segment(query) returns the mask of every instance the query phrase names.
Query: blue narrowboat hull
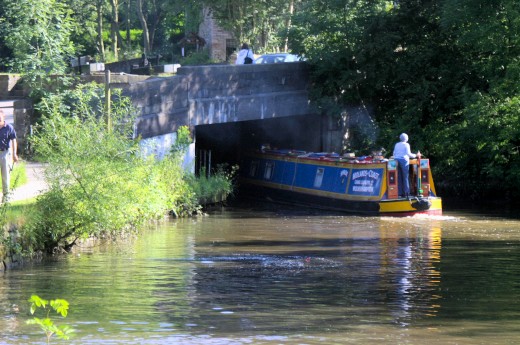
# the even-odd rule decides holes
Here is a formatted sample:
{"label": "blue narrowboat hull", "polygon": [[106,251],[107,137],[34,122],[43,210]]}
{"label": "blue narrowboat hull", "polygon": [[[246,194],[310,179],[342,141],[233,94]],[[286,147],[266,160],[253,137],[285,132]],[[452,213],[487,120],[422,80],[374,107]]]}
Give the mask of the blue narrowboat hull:
{"label": "blue narrowboat hull", "polygon": [[256,197],[269,198],[276,201],[358,214],[407,216],[419,213],[442,215],[442,199],[436,196],[428,160],[416,161],[412,171],[412,177],[417,179],[415,195],[400,199],[396,194],[398,189],[396,163],[392,160],[364,160],[348,159],[337,155],[308,153],[301,151],[273,150],[247,155],[241,165],[241,189]]}

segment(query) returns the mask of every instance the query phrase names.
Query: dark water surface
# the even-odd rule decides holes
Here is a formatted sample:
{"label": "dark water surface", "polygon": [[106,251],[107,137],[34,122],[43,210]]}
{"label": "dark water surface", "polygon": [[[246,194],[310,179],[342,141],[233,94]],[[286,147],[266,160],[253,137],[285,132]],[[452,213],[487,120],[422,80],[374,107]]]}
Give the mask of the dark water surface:
{"label": "dark water surface", "polygon": [[0,344],[45,344],[45,338],[39,329],[25,323],[30,317],[28,299],[33,293],[48,299],[62,298],[70,301],[70,312],[66,319],[54,318],[56,324],[68,324],[76,330],[76,336],[69,341],[53,339],[52,344],[461,344],[520,344],[520,220],[454,212],[441,217],[404,219],[334,215],[284,209],[257,211],[241,209],[227,209],[205,217],[165,222],[124,243],[99,245],[56,260],[0,274]]}

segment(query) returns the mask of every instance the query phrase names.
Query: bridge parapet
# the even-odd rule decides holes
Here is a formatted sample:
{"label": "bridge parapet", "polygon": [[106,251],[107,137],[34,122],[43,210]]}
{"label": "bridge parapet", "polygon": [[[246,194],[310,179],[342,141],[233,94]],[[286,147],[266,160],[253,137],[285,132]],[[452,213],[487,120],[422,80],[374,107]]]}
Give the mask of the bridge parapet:
{"label": "bridge parapet", "polygon": [[302,62],[294,63],[257,65],[218,65],[181,67],[176,76],[167,78],[153,78],[131,85],[125,92],[142,112],[137,122],[137,133],[144,138],[175,132],[178,127],[184,125],[195,126],[203,124],[211,124],[310,114],[308,95],[309,78],[307,64]]}
{"label": "bridge parapet", "polygon": [[189,84],[190,96],[193,98],[205,98],[248,95],[260,93],[269,93],[307,90],[308,84],[308,65],[303,62],[298,62],[294,63],[250,65],[226,65],[192,66],[183,67],[178,71],[178,75],[185,75]]}

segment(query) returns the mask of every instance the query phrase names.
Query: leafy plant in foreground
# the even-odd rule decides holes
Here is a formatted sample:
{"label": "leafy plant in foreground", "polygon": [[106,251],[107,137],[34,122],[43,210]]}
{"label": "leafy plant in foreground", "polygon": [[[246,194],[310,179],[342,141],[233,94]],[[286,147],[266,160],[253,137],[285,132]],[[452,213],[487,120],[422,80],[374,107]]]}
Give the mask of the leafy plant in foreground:
{"label": "leafy plant in foreground", "polygon": [[56,325],[49,316],[51,309],[65,318],[68,314],[69,302],[63,299],[47,300],[43,299],[36,295],[32,295],[28,301],[31,303],[30,311],[33,316],[38,308],[46,310],[45,318],[41,318],[33,317],[33,319],[27,321],[27,324],[32,324],[37,325],[45,332],[47,340],[48,345],[52,336],[55,335],[60,338],[67,340],[73,332],[73,329],[66,325],[60,326]]}

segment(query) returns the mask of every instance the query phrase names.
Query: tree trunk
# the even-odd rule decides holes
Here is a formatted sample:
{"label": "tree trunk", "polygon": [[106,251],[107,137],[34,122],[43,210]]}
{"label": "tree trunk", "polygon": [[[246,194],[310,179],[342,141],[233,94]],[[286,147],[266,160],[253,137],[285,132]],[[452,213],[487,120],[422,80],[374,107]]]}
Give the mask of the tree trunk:
{"label": "tree trunk", "polygon": [[291,0],[289,4],[289,15],[286,24],[286,34],[284,47],[284,51],[287,52],[288,52],[288,48],[289,34],[292,22],[292,18],[294,11],[294,0]]}
{"label": "tree trunk", "polygon": [[131,22],[130,17],[131,1],[129,0],[127,0],[127,15],[126,13],[127,19],[127,25],[126,29],[127,35],[126,39],[127,43],[127,50],[131,50]]}
{"label": "tree trunk", "polygon": [[97,48],[99,53],[102,60],[103,61],[105,61],[105,52],[103,38],[103,1],[102,0],[96,2],[97,19]]}
{"label": "tree trunk", "polygon": [[118,40],[119,28],[118,5],[118,0],[110,0],[111,8],[111,46],[115,61],[118,61]]}
{"label": "tree trunk", "polygon": [[140,21],[143,32],[143,40],[144,52],[148,57],[150,54],[150,39],[149,32],[145,15],[144,14],[142,8],[142,0],[138,0],[136,1],[137,9],[137,14]]}

